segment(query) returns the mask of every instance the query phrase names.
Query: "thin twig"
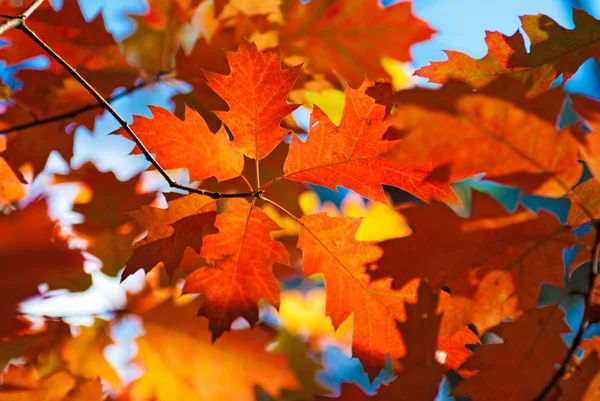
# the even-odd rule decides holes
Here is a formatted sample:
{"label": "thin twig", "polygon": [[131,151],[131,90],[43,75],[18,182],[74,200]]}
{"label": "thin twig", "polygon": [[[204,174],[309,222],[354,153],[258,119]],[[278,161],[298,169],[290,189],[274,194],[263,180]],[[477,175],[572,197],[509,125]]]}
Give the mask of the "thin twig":
{"label": "thin twig", "polygon": [[193,188],[189,186],[183,185],[173,180],[165,170],[150,153],[128,124],[101,94],[79,74],[76,70],[48,45],[44,41],[38,37],[36,33],[27,27],[27,25],[22,21],[17,27],[27,35],[51,57],[70,73],[98,102],[105,109],[112,115],[140,149],[148,161],[158,170],[161,175],[168,183],[171,188],[175,188],[202,195],[208,196],[214,199],[227,198],[244,198],[257,197],[263,192],[260,190],[241,193],[227,193],[215,192]]}
{"label": "thin twig", "polygon": [[[32,4],[23,11],[20,15],[12,17],[6,21],[0,24],[0,35],[4,34],[7,31],[11,29],[16,28],[22,25],[25,21],[45,0],[35,0]],[[3,16],[4,18],[8,18],[8,16]]]}
{"label": "thin twig", "polygon": [[[14,126],[0,131],[0,135],[22,130],[66,119],[75,117],[80,114],[89,111],[100,108],[104,108],[102,104],[97,102],[92,104],[86,105],[60,114],[40,119],[36,119],[32,122]],[[148,80],[146,80],[134,85],[119,93],[106,99],[110,103],[126,96],[137,90],[161,81],[165,77],[171,75],[171,72],[161,72]]]}
{"label": "thin twig", "polygon": [[561,365],[552,378],[533,401],[544,401],[549,394],[558,384],[563,377],[568,371],[572,362],[583,339],[584,334],[590,323],[587,314],[587,310],[592,304],[592,299],[595,280],[598,273],[596,266],[598,262],[598,258],[600,253],[600,221],[594,221],[595,237],[594,244],[591,251],[591,261],[592,265],[590,269],[588,286],[585,294],[576,294],[584,296],[585,306],[581,323],[569,349]]}

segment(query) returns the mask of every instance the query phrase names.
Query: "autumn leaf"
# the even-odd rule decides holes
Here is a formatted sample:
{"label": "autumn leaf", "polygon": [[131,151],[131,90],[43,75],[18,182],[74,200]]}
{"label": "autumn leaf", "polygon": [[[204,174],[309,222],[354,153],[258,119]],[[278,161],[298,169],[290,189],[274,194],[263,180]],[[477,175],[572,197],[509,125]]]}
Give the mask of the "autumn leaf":
{"label": "autumn leaf", "polygon": [[386,106],[376,103],[374,99],[364,93],[375,84],[365,81],[359,89],[346,88],[346,98],[343,115],[339,126],[334,125],[321,109],[315,106],[311,115],[310,125],[311,129],[306,142],[302,142],[297,136],[293,136],[288,157],[284,166],[284,178],[295,181],[301,181],[324,186],[335,190],[337,186],[344,186],[373,201],[388,202],[382,187],[383,184],[394,186],[409,192],[424,200],[437,199],[452,203],[459,203],[457,196],[447,183],[426,179],[434,166],[429,161],[412,165],[397,163],[383,157],[382,154],[388,151],[398,144],[400,140],[384,139],[390,125],[385,121],[386,113]]}
{"label": "autumn leaf", "polygon": [[406,322],[397,323],[406,347],[406,356],[399,361],[402,366],[402,370],[394,381],[378,390],[376,400],[402,401],[429,401],[435,398],[441,381],[445,372],[445,368],[436,361],[437,341],[441,320],[441,316],[437,314],[437,305],[439,296],[432,293],[431,288],[422,280],[417,291],[419,301],[415,304],[407,303],[405,307],[406,311]]}
{"label": "autumn leaf", "polygon": [[[592,128],[592,132],[584,135],[584,141],[580,147],[580,151],[587,165],[593,174],[595,180],[599,180],[598,175],[600,171],[600,106],[598,102],[590,98],[578,95],[572,95],[573,107],[575,112],[585,119],[585,124]],[[578,213],[583,213],[583,209],[577,209]],[[588,184],[587,188],[593,184]]]}
{"label": "autumn leaf", "polygon": [[273,273],[273,264],[289,264],[289,255],[282,244],[272,239],[270,233],[281,228],[259,208],[243,199],[232,199],[227,202],[228,211],[217,216],[215,226],[220,233],[205,236],[200,254],[206,261],[205,265],[191,273],[186,279],[183,289],[183,293],[202,293],[205,299],[199,311],[199,315],[209,318],[209,327],[214,340],[230,329],[231,325],[236,318],[243,317],[253,326],[258,322],[258,301],[263,299],[277,308],[279,304],[280,285]]}
{"label": "autumn leaf", "polygon": [[511,36],[506,36],[498,32],[486,32],[487,55],[480,59],[474,59],[461,52],[449,50],[445,51],[448,57],[448,61],[434,62],[418,70],[415,74],[422,77],[429,78],[430,82],[444,83],[451,79],[467,82],[472,88],[482,88],[501,76],[510,76],[516,78],[526,86],[528,96],[536,96],[548,89],[553,81],[562,74],[563,83],[570,79],[584,62],[591,58],[599,59],[600,52],[600,22],[583,10],[574,8],[573,13],[574,29],[566,29],[544,14],[521,16],[522,29],[530,43],[530,50],[526,48],[525,39],[519,31]]}
{"label": "autumn leaf", "polygon": [[564,98],[560,91],[554,90],[539,96],[535,100],[524,98],[523,87],[516,81],[505,79],[476,92],[460,82],[450,82],[439,90],[417,88],[397,93],[398,108],[392,119],[392,125],[403,133],[402,143],[390,152],[389,157],[399,163],[406,164],[432,162],[441,167],[449,166],[451,181],[466,178],[485,172],[486,178],[508,185],[514,185],[529,193],[553,197],[563,196],[578,180],[582,171],[578,158],[578,126],[570,126],[561,131],[556,128],[557,119],[562,109]]}
{"label": "autumn leaf", "polygon": [[[50,401],[64,401],[77,400],[69,397],[70,392],[76,389],[77,384],[76,380],[71,374],[66,371],[59,371],[45,377],[40,377],[40,374],[34,366],[11,366],[7,372],[2,375],[3,382],[0,386],[0,396],[3,401],[35,401],[39,400]],[[93,393],[87,393],[89,401],[101,401],[103,396],[102,391],[95,393],[95,398]]]}
{"label": "autumn leaf", "polygon": [[591,179],[573,188],[575,189],[566,196],[571,201],[571,205],[569,211],[567,219],[567,223],[572,226],[578,226],[600,216],[600,204],[598,204],[598,200],[600,197],[600,183],[595,179]]}
{"label": "autumn leaf", "polygon": [[473,401],[512,400],[519,401],[531,400],[542,390],[556,372],[556,365],[561,363],[567,352],[567,347],[560,335],[569,331],[564,321],[564,312],[556,305],[551,305],[544,308],[531,310],[515,321],[502,323],[489,331],[502,338],[503,342],[488,344],[476,348],[473,355],[460,367],[466,369],[479,370],[478,374],[461,382],[453,392],[454,396],[469,396]]}
{"label": "autumn leaf", "polygon": [[139,175],[133,177],[126,181],[119,181],[112,172],[101,172],[91,163],[87,163],[76,170],[71,171],[68,175],[57,175],[56,179],[58,183],[71,182],[79,182],[83,184],[91,197],[88,201],[74,206],[73,211],[82,214],[85,220],[81,223],[73,225],[74,233],[88,241],[87,252],[99,258],[102,263],[102,270],[106,275],[115,276],[124,267],[126,262],[131,256],[131,247],[136,237],[142,234],[142,230],[132,224],[125,213],[150,203],[155,199],[153,194],[139,194],[140,179]]}
{"label": "autumn leaf", "polygon": [[[136,117],[131,127],[142,141],[151,153],[156,154],[156,159],[165,169],[187,168],[189,172],[191,181],[201,181],[214,176],[220,181],[231,179],[239,176],[243,170],[244,164],[243,155],[234,148],[229,140],[228,135],[223,126],[216,134],[212,133],[200,115],[191,109],[186,107],[185,112],[185,121],[181,120],[163,108],[152,106],[148,106],[154,118]],[[119,129],[118,134],[129,137],[123,129]],[[141,150],[136,147],[133,153],[142,154]]]}
{"label": "autumn leaf", "polygon": [[1,155],[6,150],[6,139],[0,136],[0,203],[9,203],[18,200],[24,196],[25,194],[24,188],[19,178]]}
{"label": "autumn leaf", "polygon": [[323,274],[327,296],[326,313],[331,319],[335,329],[353,314],[354,326],[352,352],[354,357],[359,358],[370,378],[374,378],[385,365],[387,352],[394,361],[405,355],[405,346],[395,324],[405,318],[404,301],[416,299],[416,286],[410,285],[398,291],[391,290],[389,279],[370,281],[365,271],[366,266],[376,261],[381,255],[381,249],[370,243],[355,241],[354,236],[360,224],[360,219],[345,217],[329,217],[323,213],[303,217],[300,221],[298,246],[303,252],[303,271],[306,278],[316,274]]}
{"label": "autumn leaf", "polygon": [[[471,324],[476,328],[478,333],[483,333],[507,319],[514,319],[520,316],[526,305],[533,306],[535,298],[534,288],[529,295],[527,288],[519,287],[519,281],[527,282],[527,278],[520,278],[515,274],[508,274],[503,270],[494,270],[482,273],[475,268],[467,283],[457,282],[452,290],[451,296],[442,298],[439,306],[444,313],[440,333],[440,341],[447,336],[452,337],[464,331],[467,325]],[[556,266],[551,272],[552,279],[557,280],[558,274]],[[471,336],[471,341],[466,343],[479,343],[478,337]],[[470,354],[463,349],[460,357],[464,358]],[[538,277],[543,281],[543,274],[539,273]],[[466,291],[460,289],[463,285],[467,286]],[[530,297],[528,303],[524,304],[526,297]]]}
{"label": "autumn leaf", "polygon": [[142,366],[145,372],[142,377],[133,382],[129,390],[133,399],[143,401],[191,400],[216,401],[227,400],[254,401],[254,386],[258,385],[273,397],[277,397],[282,389],[297,389],[298,382],[288,365],[288,358],[281,354],[270,353],[265,350],[266,346],[276,338],[271,333],[258,326],[251,330],[238,330],[226,333],[216,343],[212,344],[206,319],[196,317],[197,302],[179,308],[167,302],[141,315],[145,334],[137,339],[139,349],[134,361]]}
{"label": "autumn leaf", "polygon": [[381,64],[381,58],[385,56],[402,61],[411,61],[410,48],[413,44],[430,39],[434,32],[424,21],[414,17],[411,3],[398,3],[384,8],[376,1],[350,0],[331,0],[324,2],[315,1],[304,3],[293,0],[285,0],[282,5],[282,11],[286,20],[279,30],[279,37],[284,55],[299,55],[306,58],[309,70],[321,73],[334,72],[353,87],[358,87],[366,76],[373,79],[389,76]]}
{"label": "autumn leaf", "polygon": [[281,54],[278,49],[260,52],[254,43],[242,41],[237,51],[225,53],[231,69],[229,76],[211,72],[204,72],[209,87],[228,103],[229,111],[215,111],[215,113],[231,131],[234,138],[232,144],[248,157],[259,160],[267,156],[285,137],[290,131],[280,126],[281,121],[299,106],[287,103],[286,99],[300,72],[300,66],[281,69]]}
{"label": "autumn leaf", "polygon": [[[377,268],[370,273],[374,278],[393,277],[393,288],[400,288],[417,277],[425,277],[434,290],[448,286],[453,296],[460,295],[472,298],[488,272],[503,272],[490,279],[480,295],[493,302],[501,301],[499,307],[513,296],[518,297],[519,308],[527,310],[537,306],[540,289],[545,282],[562,289],[564,280],[563,248],[579,243],[570,227],[561,225],[556,217],[542,210],[537,214],[520,207],[514,214],[508,213],[502,205],[486,194],[473,191],[472,210],[468,219],[459,216],[444,204],[436,203],[426,207],[412,207],[401,210],[415,233],[411,236],[382,242],[383,256],[377,263]],[[514,279],[514,294],[505,294],[504,288],[508,283],[498,286],[491,285],[501,279],[504,274]]]}
{"label": "autumn leaf", "polygon": [[38,294],[38,285],[47,282],[49,289],[68,289],[74,291],[83,291],[91,285],[91,278],[83,270],[84,259],[80,251],[68,248],[58,237],[55,242],[55,222],[50,219],[47,214],[47,206],[45,200],[38,200],[23,209],[7,215],[0,214],[0,266],[3,266],[3,279],[0,288],[2,295],[0,314],[2,321],[0,328],[0,337],[10,335],[27,326],[18,319],[17,306],[21,301]]}
{"label": "autumn leaf", "polygon": [[141,268],[147,273],[159,263],[163,263],[168,274],[171,278],[180,264],[185,250],[189,247],[199,253],[203,240],[203,230],[214,225],[216,210],[216,200],[202,195],[192,194],[169,202],[167,209],[145,206],[137,210],[128,213],[139,225],[147,230],[148,234],[145,238],[135,243],[133,255],[127,262],[121,277],[121,282]]}

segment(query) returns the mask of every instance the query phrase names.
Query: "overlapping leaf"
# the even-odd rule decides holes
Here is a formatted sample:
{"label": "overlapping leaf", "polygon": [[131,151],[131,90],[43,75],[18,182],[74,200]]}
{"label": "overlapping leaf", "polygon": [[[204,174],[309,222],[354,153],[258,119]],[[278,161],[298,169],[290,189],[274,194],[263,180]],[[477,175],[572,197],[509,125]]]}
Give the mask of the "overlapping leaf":
{"label": "overlapping leaf", "polygon": [[375,377],[384,366],[387,352],[394,361],[405,355],[405,346],[395,324],[405,318],[404,306],[405,300],[414,300],[416,296],[416,286],[412,285],[396,291],[391,290],[389,278],[371,282],[365,272],[366,266],[376,261],[381,255],[381,251],[377,246],[355,240],[354,236],[360,224],[360,219],[345,217],[329,217],[323,213],[303,217],[301,220],[298,245],[303,254],[303,269],[305,277],[317,274],[323,274],[327,296],[326,312],[336,329],[348,318],[353,315],[354,326],[352,351],[354,356],[360,359],[370,377]]}
{"label": "overlapping leaf", "polygon": [[[383,256],[377,263],[377,268],[370,273],[376,278],[393,276],[393,286],[399,288],[417,277],[426,277],[432,288],[437,289],[448,286],[453,294],[473,297],[479,286],[486,282],[486,287],[480,289],[483,296],[490,297],[488,302],[493,301],[496,296],[503,297],[497,301],[510,301],[511,295],[517,296],[520,308],[527,309],[536,307],[541,286],[546,282],[562,289],[564,278],[563,249],[579,243],[570,227],[560,224],[557,218],[542,210],[537,214],[521,208],[511,215],[496,201],[487,195],[474,191],[470,219],[462,218],[445,205],[437,203],[424,208],[414,207],[402,210],[414,232],[411,236],[386,241],[380,244],[384,251]],[[502,278],[502,274],[490,280],[484,280],[484,276],[494,270],[510,276],[514,282],[514,294],[508,294],[503,290],[508,283],[501,286],[492,285]]]}
{"label": "overlapping leaf", "polygon": [[436,356],[438,336],[441,320],[441,316],[437,314],[437,306],[438,296],[434,295],[428,285],[423,280],[418,287],[418,301],[416,305],[406,304],[406,322],[397,324],[407,348],[406,356],[400,360],[403,368],[396,379],[390,384],[380,389],[377,393],[377,400],[404,401],[429,401],[435,398],[441,381],[445,372],[445,368],[436,361]]}
{"label": "overlapping leaf", "polygon": [[284,55],[300,55],[307,59],[308,68],[319,73],[335,73],[352,86],[358,87],[366,76],[371,79],[380,78],[387,75],[381,64],[381,58],[385,56],[404,61],[412,60],[409,50],[413,44],[430,39],[434,32],[425,22],[412,15],[410,3],[399,3],[383,8],[377,1],[347,0],[314,1],[306,3],[293,0],[285,0],[281,8],[286,20],[280,28],[279,37]]}
{"label": "overlapping leaf", "polygon": [[494,401],[507,400],[524,401],[534,399],[555,374],[557,364],[561,364],[567,352],[567,347],[560,335],[570,331],[564,321],[564,313],[557,305],[551,305],[541,309],[533,309],[514,322],[503,323],[489,331],[500,337],[504,342],[484,345],[476,349],[473,355],[463,364],[461,368],[479,370],[478,374],[461,382],[452,394],[458,396],[468,396],[474,401]]}
{"label": "overlapping leaf", "polygon": [[300,66],[281,69],[281,56],[278,49],[260,52],[254,43],[242,41],[237,51],[226,53],[231,70],[230,75],[223,75],[211,72],[205,72],[208,86],[226,101],[229,107],[229,111],[214,111],[231,131],[234,138],[233,143],[244,155],[258,160],[268,156],[290,131],[280,126],[281,121],[299,106],[285,102],[287,97],[299,74]]}
{"label": "overlapping leaf", "polygon": [[179,267],[185,250],[189,247],[199,252],[202,245],[204,230],[213,226],[216,213],[216,201],[210,197],[193,194],[169,202],[167,209],[146,206],[134,211],[129,214],[138,224],[148,230],[148,236],[134,244],[134,253],[127,263],[121,278],[123,280],[140,269],[148,272],[158,264],[162,262],[169,276],[172,277],[175,271]]}
{"label": "overlapping leaf", "polygon": [[206,265],[194,271],[186,279],[183,291],[187,293],[203,293],[205,300],[199,311],[199,315],[208,317],[210,329],[214,340],[230,329],[231,325],[236,318],[243,317],[253,326],[258,322],[258,300],[263,299],[278,308],[280,290],[279,283],[272,271],[274,264],[289,264],[289,256],[283,245],[271,238],[270,233],[281,228],[259,208],[243,199],[232,199],[227,202],[228,211],[218,215],[215,224],[220,233],[205,236],[200,254],[206,261]]}
{"label": "overlapping leaf", "polygon": [[520,81],[527,87],[529,96],[538,95],[549,88],[551,84],[559,75],[563,75],[563,81],[570,79],[584,62],[590,58],[600,59],[600,22],[583,10],[573,8],[574,29],[566,29],[544,14],[520,16],[522,27],[531,45],[528,52],[523,35],[518,31],[510,37],[497,32],[486,32],[486,39],[488,54],[481,59],[475,59],[461,52],[447,50],[448,61],[433,62],[417,71],[417,75],[428,78],[431,82],[444,83],[451,79],[455,79],[467,82],[472,88],[481,88],[503,75],[514,77]]}
{"label": "overlapping leaf", "polygon": [[[137,117],[131,127],[150,152],[156,155],[156,160],[166,169],[187,168],[192,181],[201,181],[214,176],[220,181],[237,177],[241,174],[244,164],[243,156],[232,145],[224,128],[220,129],[216,134],[212,133],[200,115],[186,106],[184,122],[163,108],[149,106],[153,116],[151,119],[144,117]],[[119,130],[119,135],[128,136],[124,130]],[[141,150],[136,147],[133,152],[140,154]]]}
{"label": "overlapping leaf", "polygon": [[594,176],[595,180],[600,180],[599,176],[600,172],[600,103],[590,98],[578,95],[573,95],[572,98],[574,111],[585,119],[585,124],[592,129],[592,132],[584,135],[584,141],[580,149],[583,157]]}
{"label": "overlapping leaf", "polygon": [[321,109],[315,106],[311,115],[310,130],[307,141],[303,143],[296,135],[292,140],[288,157],[284,166],[284,178],[296,181],[302,181],[325,186],[334,190],[337,186],[344,186],[372,200],[386,202],[386,196],[382,188],[383,184],[394,186],[409,192],[424,200],[436,199],[454,203],[459,203],[457,196],[446,182],[426,179],[434,166],[429,160],[411,164],[397,163],[381,156],[400,142],[400,139],[388,139],[384,138],[390,126],[386,121],[386,106],[378,103],[364,92],[374,85],[367,81],[358,89],[346,88],[346,99],[343,116],[339,126],[334,125]]}
{"label": "overlapping leaf", "polygon": [[389,158],[403,164],[432,162],[441,167],[450,166],[450,180],[467,178],[479,173],[486,173],[486,177],[499,182],[520,187],[530,193],[547,196],[563,196],[578,180],[582,171],[578,159],[579,142],[578,135],[578,126],[570,126],[563,130],[556,129],[556,124],[564,102],[563,94],[558,90],[551,91],[532,99],[526,99],[522,86],[516,81],[506,78],[476,92],[463,83],[451,82],[439,90],[415,89],[399,92],[396,96],[398,108],[392,119],[392,125],[404,134],[402,143],[390,152]]}

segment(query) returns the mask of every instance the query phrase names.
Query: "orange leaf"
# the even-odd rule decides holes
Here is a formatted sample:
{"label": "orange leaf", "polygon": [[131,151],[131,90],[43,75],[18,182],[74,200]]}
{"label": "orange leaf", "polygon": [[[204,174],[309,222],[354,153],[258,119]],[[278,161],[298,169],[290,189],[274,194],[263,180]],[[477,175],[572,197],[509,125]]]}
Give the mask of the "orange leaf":
{"label": "orange leaf", "polygon": [[[441,310],[445,312],[443,316],[441,332],[442,336],[453,336],[465,330],[465,326],[473,324],[479,333],[483,333],[492,327],[508,319],[514,319],[520,316],[525,304],[529,307],[535,306],[534,302],[539,298],[533,289],[528,302],[519,296],[528,292],[525,287],[517,291],[518,278],[506,270],[494,270],[486,273],[475,269],[472,273],[467,284],[476,286],[472,292],[469,288],[463,292],[460,288],[464,283],[457,282],[457,288],[453,289],[452,296],[441,298]],[[555,281],[558,276],[557,266],[552,273]],[[473,334],[471,343],[478,343],[477,337]],[[543,281],[543,274],[536,273],[540,277]],[[470,355],[469,351],[461,357]]]}
{"label": "orange leaf", "polygon": [[395,96],[399,102],[398,109],[392,118],[393,126],[405,134],[402,143],[390,152],[389,157],[400,163],[422,163],[430,160],[440,166],[449,166],[451,170],[450,180],[463,179],[479,173],[486,173],[486,177],[504,184],[517,186],[529,193],[546,196],[562,196],[578,181],[582,170],[578,160],[578,126],[572,126],[562,131],[556,128],[557,119],[562,109],[564,96],[560,91],[554,90],[539,96],[534,100],[525,98],[522,85],[511,79],[500,80],[478,92],[474,92],[463,83],[451,82],[439,90],[415,89],[400,92]]}
{"label": "orange leaf", "polygon": [[478,374],[461,382],[453,392],[454,396],[469,396],[474,401],[532,400],[542,390],[556,372],[556,365],[561,363],[567,352],[567,347],[560,335],[569,331],[563,319],[565,313],[556,305],[551,305],[541,309],[533,309],[514,322],[501,323],[490,331],[503,339],[503,343],[486,344],[475,349],[474,353],[461,367],[465,369],[480,370]]}
{"label": "orange leaf", "polygon": [[184,307],[176,307],[169,302],[166,302],[142,315],[144,334],[136,340],[139,349],[134,361],[142,365],[145,372],[143,376],[132,383],[130,391],[134,400],[147,401],[196,400],[200,394],[203,401],[221,401],[226,400],[255,401],[254,387],[258,385],[273,397],[277,397],[282,389],[297,389],[298,382],[287,363],[288,358],[281,354],[270,353],[265,350],[266,346],[276,338],[260,325],[253,329],[239,330],[225,333],[219,341],[212,345],[206,319],[196,317],[197,303],[193,303]]}
{"label": "orange leaf", "polygon": [[384,120],[386,115],[386,106],[376,103],[374,99],[364,92],[375,84],[365,81],[359,89],[346,88],[346,98],[344,110],[340,126],[335,126],[321,109],[315,106],[311,115],[311,128],[307,141],[303,142],[297,137],[293,136],[288,157],[284,166],[284,178],[295,181],[302,181],[324,186],[335,190],[337,186],[344,186],[369,199],[386,203],[387,199],[382,187],[383,184],[399,187],[426,201],[433,198],[454,203],[459,203],[457,196],[448,184],[425,180],[433,168],[433,164],[428,161],[418,165],[411,165],[396,163],[381,156],[401,141],[384,138],[390,125]]}
{"label": "orange leaf", "polygon": [[47,283],[50,289],[60,289],[64,288],[74,291],[83,291],[91,285],[91,278],[83,270],[84,257],[78,250],[68,249],[65,244],[60,241],[53,242],[55,227],[55,223],[48,217],[46,202],[42,200],[29,205],[25,208],[8,215],[0,214],[0,264],[3,268],[3,274],[0,287],[0,291],[3,295],[3,300],[0,304],[0,338],[12,334],[19,329],[24,327],[23,323],[17,320],[17,304],[27,298],[38,294],[38,286],[43,283]]}
{"label": "orange leaf", "polygon": [[597,202],[600,197],[600,184],[597,179],[591,179],[579,185],[571,192],[567,196],[571,203],[567,219],[567,224],[574,226],[578,226],[600,216],[600,204]]}
{"label": "orange leaf", "polygon": [[[594,180],[600,180],[600,103],[593,99],[578,95],[572,95],[574,111],[586,120],[586,124],[591,127],[592,132],[584,135],[585,143],[581,145],[580,150],[584,159],[594,176]],[[580,191],[590,187],[594,184],[589,184],[585,187],[579,189]],[[576,208],[577,213],[583,213],[583,209]],[[590,215],[585,217],[589,219]],[[593,206],[591,203],[588,207]],[[596,212],[593,208],[591,211]],[[584,217],[580,216],[579,220]]]}
{"label": "orange leaf", "polygon": [[179,266],[186,248],[190,247],[199,253],[203,238],[203,228],[213,226],[216,212],[216,200],[206,196],[191,194],[168,203],[168,209],[163,209],[146,206],[128,213],[138,224],[148,230],[148,236],[134,244],[134,254],[128,261],[121,277],[122,281],[139,269],[143,269],[147,272],[162,261],[170,278]]}
{"label": "orange leaf", "polygon": [[24,196],[25,192],[22,184],[19,178],[1,155],[6,149],[6,138],[0,135],[0,203],[4,202],[9,203],[18,200]]}
{"label": "orange leaf", "polygon": [[272,239],[270,233],[281,228],[259,208],[243,199],[230,199],[227,204],[229,211],[217,216],[215,226],[219,229],[219,233],[205,236],[200,254],[206,261],[206,265],[196,270],[187,277],[183,289],[184,293],[203,293],[205,300],[198,314],[207,317],[214,340],[221,336],[224,331],[228,331],[235,318],[244,317],[253,327],[258,320],[258,300],[263,299],[277,308],[279,304],[280,286],[272,271],[274,264],[289,264],[289,255],[282,244]]}
{"label": "orange leaf", "polygon": [[399,3],[384,8],[376,1],[353,0],[313,1],[306,3],[293,0],[286,0],[282,6],[285,22],[280,28],[279,36],[283,53],[287,56],[292,54],[304,56],[307,60],[308,68],[315,72],[324,73],[334,72],[353,86],[358,86],[366,76],[371,79],[379,78],[388,76],[381,64],[382,57],[389,57],[402,61],[411,61],[410,48],[413,44],[430,39],[434,31],[423,21],[412,15],[410,3]]}
{"label": "orange leaf", "polygon": [[[514,281],[520,307],[527,310],[537,306],[540,289],[544,282],[562,288],[564,280],[563,248],[579,243],[570,227],[561,225],[555,216],[543,211],[537,214],[521,208],[513,214],[508,213],[499,203],[488,195],[473,190],[473,206],[469,220],[460,217],[446,205],[438,203],[425,207],[412,207],[402,210],[414,232],[411,236],[385,241],[380,244],[384,251],[383,257],[377,263],[377,268],[370,274],[375,278],[392,276],[394,288],[399,288],[417,277],[424,277],[435,290],[448,285],[453,296],[460,295],[472,298],[478,286],[489,272],[498,271],[511,276]],[[488,297],[490,302],[500,294],[489,292],[495,288],[503,293],[505,285],[496,287],[492,284],[502,277],[495,277],[481,295]],[[499,299],[501,307],[509,299]]]}
{"label": "orange leaf", "polygon": [[452,180],[467,178],[479,173],[486,173],[486,177],[504,184],[518,186],[529,193],[555,197],[564,195],[579,179],[582,169],[578,161],[578,126],[572,126],[562,131],[556,128],[557,119],[563,107],[564,95],[557,89],[539,96],[535,100],[524,97],[523,88],[518,82],[507,78],[476,92],[463,83],[451,82],[439,90],[419,88],[400,92],[395,96],[399,103],[397,111],[392,118],[392,124],[404,134],[401,144],[391,151],[389,157],[399,163],[408,164],[432,162],[439,166],[450,166]]}
{"label": "orange leaf", "polygon": [[353,314],[354,327],[352,355],[360,359],[369,377],[373,378],[384,368],[387,352],[394,361],[405,355],[405,347],[399,332],[394,323],[405,318],[404,303],[407,299],[416,299],[416,286],[410,285],[399,291],[391,291],[390,280],[386,279],[371,282],[365,272],[365,266],[376,261],[381,255],[381,250],[377,246],[355,240],[354,235],[359,227],[361,219],[345,217],[329,217],[324,213],[302,217],[299,234],[298,248],[302,249],[304,276],[307,278],[315,274],[324,274],[325,287],[327,295],[326,311],[336,329]]}
{"label": "orange leaf", "polygon": [[497,32],[486,32],[486,42],[488,46],[488,54],[481,59],[474,59],[467,55],[456,51],[446,51],[449,60],[441,62],[433,62],[429,65],[418,70],[415,74],[424,77],[429,78],[430,82],[444,83],[451,79],[455,79],[467,82],[474,88],[482,88],[502,75],[515,77],[528,87],[528,96],[538,95],[549,88],[551,83],[561,74],[564,82],[571,78],[583,63],[590,58],[600,58],[600,22],[581,9],[573,9],[574,30],[566,29],[544,14],[520,16],[522,27],[530,42],[530,50],[526,50],[524,36],[518,31],[510,37]]}
{"label": "orange leaf", "polygon": [[216,115],[224,122],[231,131],[234,138],[233,143],[244,155],[258,160],[267,156],[285,137],[290,131],[280,126],[281,121],[299,106],[288,104],[286,100],[290,90],[299,76],[301,66],[281,69],[281,55],[278,49],[260,52],[254,44],[243,40],[236,52],[227,52],[226,56],[232,72],[228,76],[210,72],[204,72],[209,86],[228,103],[230,111],[215,111]]}
{"label": "orange leaf", "polygon": [[[220,181],[231,179],[239,176],[243,170],[244,164],[243,156],[232,145],[224,128],[220,129],[216,134],[212,133],[200,115],[186,106],[184,122],[163,108],[154,106],[149,106],[154,118],[137,117],[131,127],[150,152],[156,155],[156,159],[165,169],[182,168],[187,168],[189,172],[191,181],[201,181],[214,176]],[[122,128],[118,133],[124,136],[128,136]],[[140,154],[141,150],[136,147],[134,152]]]}

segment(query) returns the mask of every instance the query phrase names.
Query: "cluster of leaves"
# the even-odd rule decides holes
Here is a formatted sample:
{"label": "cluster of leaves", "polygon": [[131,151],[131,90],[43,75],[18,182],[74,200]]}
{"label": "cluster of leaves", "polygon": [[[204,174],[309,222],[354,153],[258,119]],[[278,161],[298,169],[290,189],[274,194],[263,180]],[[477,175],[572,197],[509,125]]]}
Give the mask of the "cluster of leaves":
{"label": "cluster of leaves", "polygon": [[[379,60],[385,56],[408,62],[410,45],[430,38],[434,31],[412,14],[410,2],[381,8],[375,0],[280,1],[150,0],[147,14],[135,17],[136,31],[118,43],[107,31],[100,15],[86,22],[75,0],[65,0],[60,10],[38,0],[32,13],[0,24],[3,42],[2,59],[12,65],[45,53],[52,58],[46,70],[18,69],[23,86],[4,84],[0,144],[0,268],[2,272],[0,318],[1,400],[249,400],[259,397],[286,400],[326,400],[337,395],[318,382],[320,347],[261,320],[267,304],[278,310],[283,290],[299,278],[323,281],[326,297],[325,312],[335,331],[351,324],[351,355],[359,359],[371,380],[387,367],[397,376],[370,396],[353,384],[342,384],[341,400],[434,400],[442,379],[451,379],[453,395],[479,400],[596,400],[600,395],[600,342],[591,337],[600,318],[596,262],[600,245],[596,220],[600,212],[600,102],[548,87],[561,74],[566,81],[589,57],[599,58],[600,21],[574,9],[575,30],[566,30],[544,15],[522,17],[523,30],[532,44],[527,53],[522,34],[487,33],[488,55],[478,61],[457,52],[416,72],[444,86],[438,89],[408,88],[395,92]],[[87,163],[40,185],[46,195],[35,199],[35,180],[54,150],[67,161],[72,158],[74,127],[90,126],[107,103],[139,89],[177,80],[188,82],[192,92],[175,96],[175,113],[151,105],[149,118],[141,116],[115,133],[135,140],[134,153],[143,154],[178,193],[142,192],[140,175],[124,181]],[[19,303],[38,295],[42,283],[50,290],[86,291],[92,280],[83,268],[85,259],[99,259],[103,273],[124,280],[142,270],[147,273],[144,289],[128,294],[125,304],[105,320],[73,330],[64,322],[47,319],[40,325],[19,311]],[[510,211],[488,194],[453,184],[481,173],[496,183],[518,187],[522,194],[571,201],[567,224],[542,209],[535,213],[521,205]],[[333,189],[344,187],[387,210],[385,218],[339,216],[323,207],[300,207],[308,184]],[[128,383],[104,357],[114,329],[134,318],[142,322],[134,360],[145,373]],[[338,122],[314,105],[307,134],[290,118],[308,89],[343,91],[344,107]],[[84,220],[63,231],[49,215],[47,198],[54,188],[75,181],[84,188],[73,208]],[[573,298],[585,301],[584,315],[567,345],[562,336],[570,332],[561,302]],[[173,182],[169,170],[187,168],[190,185]],[[580,118],[558,127],[566,101]],[[561,295],[541,306],[539,294],[552,285]],[[24,9],[3,1],[0,15],[21,16]],[[241,317],[251,326],[246,329],[231,329]],[[586,165],[595,178],[579,183]],[[394,235],[382,235],[394,224],[405,227]],[[566,248],[572,253],[566,268],[563,255]]]}

